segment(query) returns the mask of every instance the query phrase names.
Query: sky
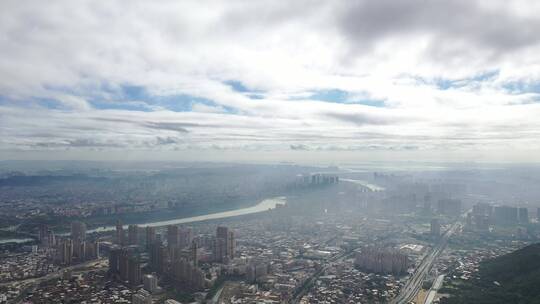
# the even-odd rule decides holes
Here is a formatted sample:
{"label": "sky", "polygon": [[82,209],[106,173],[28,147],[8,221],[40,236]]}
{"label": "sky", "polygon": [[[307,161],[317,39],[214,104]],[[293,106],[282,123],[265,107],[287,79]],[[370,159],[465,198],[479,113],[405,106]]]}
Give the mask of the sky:
{"label": "sky", "polygon": [[362,161],[395,161],[540,162],[540,1],[463,0],[447,1],[404,0],[298,1],[40,1],[0,1],[0,159],[184,160],[213,161],[276,161],[336,163]]}

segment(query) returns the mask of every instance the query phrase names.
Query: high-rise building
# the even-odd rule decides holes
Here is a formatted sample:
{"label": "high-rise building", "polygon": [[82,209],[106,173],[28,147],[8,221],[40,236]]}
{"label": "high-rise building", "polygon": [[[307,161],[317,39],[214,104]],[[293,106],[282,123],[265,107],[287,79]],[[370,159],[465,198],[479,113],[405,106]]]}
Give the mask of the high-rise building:
{"label": "high-rise building", "polygon": [[148,274],[143,276],[143,283],[144,289],[151,293],[155,293],[157,291],[158,287],[157,283],[158,281],[156,276]]}
{"label": "high-rise building", "polygon": [[54,246],[55,246],[55,236],[53,231],[49,229],[49,228],[46,224],[42,224],[39,228],[39,235],[38,235],[40,243],[40,246],[44,248],[48,248]]}
{"label": "high-rise building", "polygon": [[76,221],[71,223],[71,236],[72,240],[77,240],[84,241],[86,238],[86,224],[82,222]]}
{"label": "high-rise building", "polygon": [[134,287],[140,285],[142,279],[141,268],[141,264],[138,257],[133,254],[132,248],[126,247],[122,248],[116,247],[110,251],[109,262],[109,272],[117,277],[119,277],[122,282],[128,282],[130,286]]}
{"label": "high-rise building", "polygon": [[146,226],[145,230],[146,234],[146,247],[150,249],[150,245],[154,243],[156,240],[156,232],[155,227]]}
{"label": "high-rise building", "polygon": [[175,225],[171,225],[167,226],[167,245],[170,249],[178,247],[179,243],[180,234],[179,233],[179,227]]}
{"label": "high-rise building", "polygon": [[197,242],[193,240],[191,246],[191,259],[195,267],[198,267],[198,260],[199,262],[198,253],[198,247]]}
{"label": "high-rise building", "polygon": [[125,235],[122,223],[118,220],[116,226],[115,239],[116,243],[122,246],[125,245]]}
{"label": "high-rise building", "polygon": [[518,209],[517,207],[507,206],[495,206],[494,209],[494,218],[497,223],[517,223],[518,221]]}
{"label": "high-rise building", "polygon": [[97,241],[93,242],[86,242],[85,247],[85,259],[88,260],[98,259],[100,258],[99,249],[99,242]]}
{"label": "high-rise building", "polygon": [[48,241],[49,241],[48,235],[49,229],[47,225],[43,224],[42,223],[39,227],[39,237],[40,245],[43,247],[49,247]]}
{"label": "high-rise building", "polygon": [[128,250],[124,249],[122,249],[119,259],[119,266],[118,266],[120,278],[123,282],[128,281],[129,277],[129,262],[130,254]]}
{"label": "high-rise building", "polygon": [[205,286],[205,277],[204,272],[200,269],[194,266],[194,265],[186,259],[180,258],[173,261],[171,265],[171,269],[173,278],[180,284],[192,290],[202,290]]}
{"label": "high-rise building", "polygon": [[249,263],[246,268],[246,280],[249,282],[253,283],[257,282],[258,279],[267,275],[268,273],[268,266],[267,262],[254,260]]}
{"label": "high-rise building", "polygon": [[473,209],[472,214],[475,216],[492,216],[493,210],[493,206],[489,204],[485,203],[475,203],[477,204],[473,205]]}
{"label": "high-rise building", "polygon": [[229,259],[233,259],[236,253],[236,243],[234,231],[230,230],[228,233],[227,248],[227,254],[229,258]]}
{"label": "high-rise building", "polygon": [[59,259],[61,264],[66,265],[71,265],[73,260],[73,245],[72,240],[68,239],[64,239],[60,244],[59,249]]}
{"label": "high-rise building", "polygon": [[228,236],[228,231],[229,231],[228,227],[222,226],[218,226],[216,232],[216,237],[219,238],[227,238]]}
{"label": "high-rise building", "polygon": [[191,243],[193,238],[192,233],[192,228],[190,227],[181,227],[179,231],[179,247],[181,248],[185,248],[189,247]]}
{"label": "high-rise building", "polygon": [[86,251],[86,242],[78,238],[74,239],[73,240],[73,257],[77,259],[78,262],[82,262],[86,260],[86,255],[85,257]]}
{"label": "high-rise building", "polygon": [[167,258],[167,251],[165,247],[161,244],[157,242],[154,243],[149,246],[149,265],[152,270],[160,274],[164,273],[166,268],[165,265]]}
{"label": "high-rise building", "polygon": [[215,238],[214,243],[213,253],[214,255],[214,259],[216,262],[225,263],[227,262],[227,255],[226,253],[227,243],[226,239],[222,238]]}
{"label": "high-rise building", "polygon": [[122,253],[122,249],[119,247],[113,247],[109,252],[109,273],[112,274],[119,275],[120,273],[120,260]]}
{"label": "high-rise building", "polygon": [[520,207],[518,210],[518,214],[519,222],[522,223],[527,223],[529,222],[528,209],[523,207]]}
{"label": "high-rise building", "polygon": [[223,263],[227,263],[234,258],[235,254],[235,239],[234,232],[227,227],[221,226],[217,227],[216,236],[214,247],[214,259],[219,262]]}
{"label": "high-rise building", "polygon": [[48,247],[52,247],[56,245],[56,240],[54,232],[51,230],[48,231],[47,239],[48,237],[47,245]]}
{"label": "high-rise building", "polygon": [[367,247],[356,253],[355,261],[355,265],[362,269],[376,273],[383,273],[402,274],[406,272],[410,263],[408,257],[404,254],[392,249],[384,249],[369,247]]}
{"label": "high-rise building", "polygon": [[431,222],[431,235],[438,237],[440,236],[441,232],[441,226],[439,220],[440,219],[432,219]]}
{"label": "high-rise building", "polygon": [[128,228],[128,244],[131,245],[137,245],[138,243],[138,226],[136,225],[129,225]]}
{"label": "high-rise building", "polygon": [[140,285],[142,278],[141,268],[141,264],[138,258],[131,255],[128,259],[128,281],[130,286],[136,286]]}

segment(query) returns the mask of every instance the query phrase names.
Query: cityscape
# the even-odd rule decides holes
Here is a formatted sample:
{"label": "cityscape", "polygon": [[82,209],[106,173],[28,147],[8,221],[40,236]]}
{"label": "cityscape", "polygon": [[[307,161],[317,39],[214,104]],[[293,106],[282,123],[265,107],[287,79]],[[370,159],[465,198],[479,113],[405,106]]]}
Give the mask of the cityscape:
{"label": "cityscape", "polygon": [[[46,224],[39,212],[23,217],[18,225],[1,228],[3,233],[12,235],[12,239],[2,242],[2,274],[0,278],[0,300],[4,303],[326,303],[443,303],[452,297],[452,287],[474,279],[483,260],[496,258],[538,241],[540,234],[538,218],[540,210],[525,203],[518,205],[503,204],[507,197],[497,195],[497,180],[488,185],[482,177],[460,177],[468,181],[460,184],[457,175],[470,175],[470,170],[456,169],[444,172],[449,178],[427,171],[368,172],[329,168],[316,173],[293,174],[302,167],[284,170],[292,174],[280,197],[257,198],[266,208],[239,208],[230,212],[205,211],[210,215],[186,217],[176,220],[134,223],[140,218],[125,215],[142,213],[135,210],[123,214],[130,224],[119,219],[111,226],[99,226],[96,218],[110,217],[100,213],[91,217],[80,216],[62,226]],[[505,169],[518,177],[523,173],[520,168]],[[20,208],[26,208],[32,202],[18,199]],[[534,195],[538,189],[520,193],[523,197]],[[231,165],[230,175],[245,173],[232,173],[237,165]],[[258,170],[265,171],[267,166],[261,165]],[[5,212],[19,212],[7,207]],[[5,176],[6,183],[14,176]],[[493,169],[478,168],[476,172]]]}

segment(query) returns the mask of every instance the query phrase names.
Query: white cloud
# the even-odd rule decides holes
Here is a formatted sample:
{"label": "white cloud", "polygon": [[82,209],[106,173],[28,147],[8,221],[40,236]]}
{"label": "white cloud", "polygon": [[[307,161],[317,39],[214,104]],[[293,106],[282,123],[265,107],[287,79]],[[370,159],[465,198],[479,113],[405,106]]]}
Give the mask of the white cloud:
{"label": "white cloud", "polygon": [[[306,1],[292,3],[271,1],[176,1],[132,2],[58,1],[45,5],[40,2],[3,1],[0,5],[0,150],[42,151],[95,149],[106,150],[194,150],[237,149],[243,151],[310,151],[400,151],[404,157],[414,152],[430,157],[458,150],[462,160],[491,152],[519,161],[526,151],[538,149],[540,74],[540,34],[536,31],[540,7],[532,1],[455,1],[448,3],[428,3],[424,1]],[[190,112],[172,112],[165,106],[115,98],[124,85],[141,86],[151,95],[162,96],[185,94],[211,100],[214,104],[193,103]],[[309,100],[314,91],[337,89],[349,92],[350,96],[384,101],[384,108]],[[141,107],[152,112],[97,109],[92,102],[97,100]],[[224,81],[237,80],[262,99],[252,99],[249,92],[236,92]],[[510,83],[526,84],[531,91],[507,88]],[[43,106],[43,99],[61,104],[60,109]]]}

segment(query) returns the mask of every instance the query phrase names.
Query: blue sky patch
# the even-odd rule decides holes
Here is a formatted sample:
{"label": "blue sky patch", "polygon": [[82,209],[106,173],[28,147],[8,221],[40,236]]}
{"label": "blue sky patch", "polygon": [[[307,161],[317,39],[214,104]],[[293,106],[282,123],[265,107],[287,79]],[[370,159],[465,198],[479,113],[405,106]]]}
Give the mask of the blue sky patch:
{"label": "blue sky patch", "polygon": [[343,90],[337,89],[330,89],[328,90],[318,90],[313,93],[308,99],[328,102],[335,103],[360,104],[368,106],[379,107],[384,107],[385,105],[384,101],[375,99],[365,98],[358,96],[358,94],[353,94]]}
{"label": "blue sky patch", "polygon": [[240,81],[234,80],[229,80],[224,82],[222,82],[226,85],[227,85],[232,88],[235,92],[241,93],[248,98],[257,100],[264,99],[264,92],[260,90],[256,90],[248,88],[247,86]]}
{"label": "blue sky patch", "polygon": [[[102,109],[116,109],[136,111],[143,111],[147,112],[162,109],[178,112],[188,112],[192,110],[194,104],[205,104],[203,105],[218,107],[217,103],[209,99],[188,94],[158,95],[154,95],[148,92],[148,90],[140,86],[122,85],[120,91],[115,93],[112,101],[104,101],[94,100],[90,103],[96,107]],[[221,107],[228,113],[234,113],[233,108]]]}
{"label": "blue sky patch", "polygon": [[140,102],[115,102],[103,101],[93,100],[89,102],[94,108],[104,110],[108,109],[123,110],[134,111],[151,112],[154,110],[150,106],[144,103]]}
{"label": "blue sky patch", "polygon": [[309,99],[337,103],[347,103],[349,95],[349,93],[345,91],[338,89],[331,89],[329,90],[321,90],[317,91],[310,96]]}
{"label": "blue sky patch", "polygon": [[540,94],[540,83],[536,83],[516,82],[509,82],[505,84],[504,83],[503,87],[505,90],[512,94],[518,94],[535,93]]}
{"label": "blue sky patch", "polygon": [[248,89],[242,82],[234,80],[228,80],[223,83],[231,87],[234,91],[242,93],[253,92],[253,91]]}
{"label": "blue sky patch", "polygon": [[497,70],[485,72],[469,78],[457,79],[440,78],[436,78],[432,81],[426,80],[420,77],[415,78],[425,84],[434,83],[438,89],[443,90],[454,89],[463,87],[475,82],[482,82],[492,80],[499,75],[499,71]]}
{"label": "blue sky patch", "polygon": [[121,87],[122,96],[129,100],[144,100],[148,98],[149,96],[146,89],[145,88],[140,86],[125,85]]}

